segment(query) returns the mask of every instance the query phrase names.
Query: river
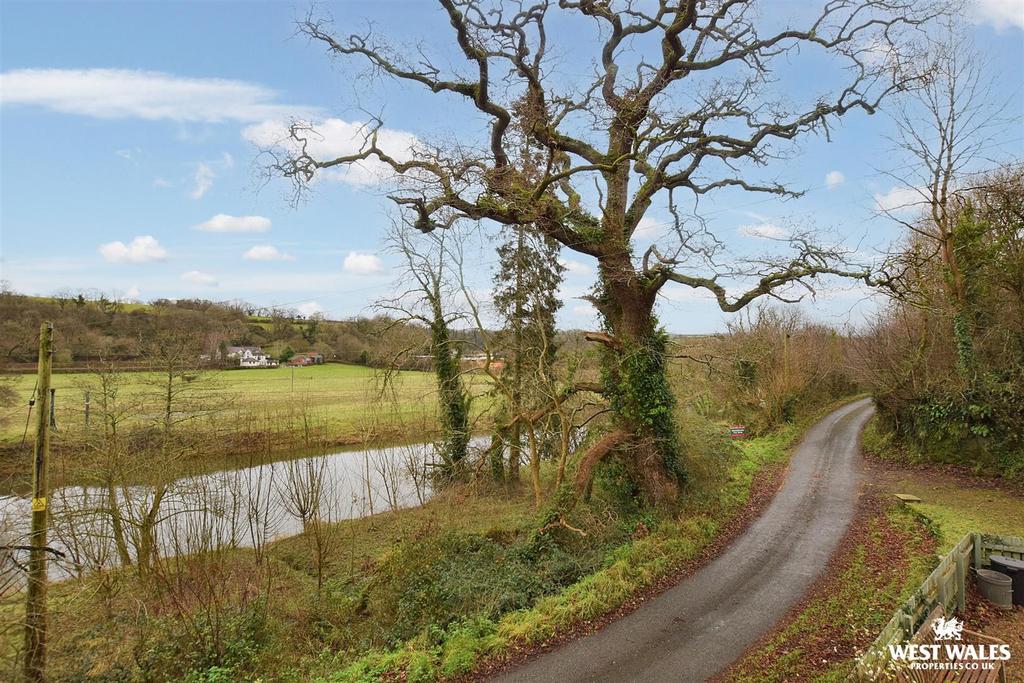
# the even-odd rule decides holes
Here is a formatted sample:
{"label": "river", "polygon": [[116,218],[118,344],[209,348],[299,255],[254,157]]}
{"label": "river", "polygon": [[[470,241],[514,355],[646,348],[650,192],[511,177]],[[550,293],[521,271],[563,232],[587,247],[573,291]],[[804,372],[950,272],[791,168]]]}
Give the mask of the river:
{"label": "river", "polygon": [[[432,444],[421,443],[297,458],[178,479],[168,484],[155,514],[154,535],[159,555],[169,557],[216,549],[247,547],[259,549],[271,541],[300,533],[311,520],[335,522],[423,504],[432,496],[431,471],[435,462]],[[50,577],[56,580],[119,564],[109,490],[99,487],[72,486],[52,491],[48,503],[50,511],[49,546],[63,555],[50,561]],[[113,491],[129,554],[135,556],[143,518],[153,507],[156,489],[151,486],[119,486]],[[22,496],[0,495],[0,545],[25,545],[30,515],[30,500]],[[24,551],[0,551],[0,569],[6,572],[17,571],[15,561],[24,564]],[[471,441],[473,448],[485,445],[486,439],[478,436]]]}

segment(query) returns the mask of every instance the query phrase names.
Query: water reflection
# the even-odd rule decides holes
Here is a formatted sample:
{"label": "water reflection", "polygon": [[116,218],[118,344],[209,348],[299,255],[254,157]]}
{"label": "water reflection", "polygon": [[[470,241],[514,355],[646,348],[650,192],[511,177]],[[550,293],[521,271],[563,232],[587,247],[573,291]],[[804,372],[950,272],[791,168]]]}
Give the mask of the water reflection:
{"label": "water reflection", "polygon": [[[157,553],[165,557],[233,547],[263,548],[269,541],[299,533],[312,521],[334,522],[422,504],[432,496],[431,477],[435,455],[431,443],[330,454],[270,463],[176,480],[162,490],[142,486],[92,487],[68,487],[52,491],[49,501],[51,515],[49,545],[64,557],[51,556],[50,575],[55,580],[136,559],[149,536]],[[5,546],[25,545],[31,501],[20,497],[0,495],[0,539]],[[0,569],[6,573],[17,572],[17,563],[24,564],[27,552],[0,549]],[[474,438],[470,445],[481,448],[486,439]]]}

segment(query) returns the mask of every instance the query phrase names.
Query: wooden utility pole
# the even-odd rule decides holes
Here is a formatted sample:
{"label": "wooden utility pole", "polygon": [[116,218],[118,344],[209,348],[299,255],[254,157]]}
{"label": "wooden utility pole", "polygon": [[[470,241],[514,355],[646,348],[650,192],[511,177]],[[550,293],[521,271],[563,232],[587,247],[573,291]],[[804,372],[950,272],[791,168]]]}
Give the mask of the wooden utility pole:
{"label": "wooden utility pole", "polygon": [[783,380],[784,390],[788,393],[790,385],[790,356],[789,351],[790,333],[785,331],[783,339]]}
{"label": "wooden utility pole", "polygon": [[50,388],[51,380],[53,323],[45,322],[41,324],[38,360],[38,401],[33,459],[33,494],[31,505],[32,510],[25,619],[25,647],[24,676],[26,681],[36,683],[45,681],[45,657],[47,614],[47,551],[48,501],[47,464],[49,452],[50,411],[52,398]]}

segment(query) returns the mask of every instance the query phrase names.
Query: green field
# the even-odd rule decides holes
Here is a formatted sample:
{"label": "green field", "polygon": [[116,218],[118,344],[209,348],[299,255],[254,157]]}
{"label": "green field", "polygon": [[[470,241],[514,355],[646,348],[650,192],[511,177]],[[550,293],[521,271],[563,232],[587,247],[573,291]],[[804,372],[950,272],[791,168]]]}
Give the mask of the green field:
{"label": "green field", "polygon": [[[380,371],[359,365],[328,364],[308,367],[234,370],[207,373],[197,378],[189,389],[189,402],[199,405],[196,424],[230,427],[232,421],[255,419],[268,426],[291,427],[301,424],[314,425],[331,441],[360,441],[379,433],[414,436],[432,428],[436,401],[435,377],[431,372],[407,371],[395,373],[386,383]],[[52,384],[56,391],[56,418],[58,429],[66,435],[78,433],[84,427],[86,391],[92,391],[91,420],[98,418],[97,377],[88,373],[53,374]],[[120,395],[131,402],[136,421],[141,423],[156,418],[160,413],[158,374],[149,372],[125,373]],[[28,402],[36,383],[36,375],[15,375],[15,388],[19,396],[19,407],[8,410],[0,435],[0,443],[21,443],[25,430]],[[478,375],[467,375],[467,380],[475,396],[483,395],[487,386],[486,378]],[[478,413],[484,402],[477,400]]]}

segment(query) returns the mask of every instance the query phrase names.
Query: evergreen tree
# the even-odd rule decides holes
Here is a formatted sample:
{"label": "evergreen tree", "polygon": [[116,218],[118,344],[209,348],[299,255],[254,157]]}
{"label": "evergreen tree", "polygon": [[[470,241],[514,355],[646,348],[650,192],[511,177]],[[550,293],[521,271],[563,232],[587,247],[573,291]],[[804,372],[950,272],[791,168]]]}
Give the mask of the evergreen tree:
{"label": "evergreen tree", "polygon": [[[519,415],[545,401],[537,381],[539,377],[546,376],[555,359],[556,347],[554,342],[556,315],[562,304],[558,297],[558,289],[564,278],[565,267],[559,262],[560,245],[556,241],[533,230],[528,226],[515,226],[497,249],[500,265],[494,277],[494,304],[504,326],[503,348],[507,357],[502,379],[510,390],[508,412]],[[506,476],[513,482],[519,481],[523,421],[515,421],[509,431],[509,457]],[[503,474],[500,468],[495,468],[495,476]]]}

